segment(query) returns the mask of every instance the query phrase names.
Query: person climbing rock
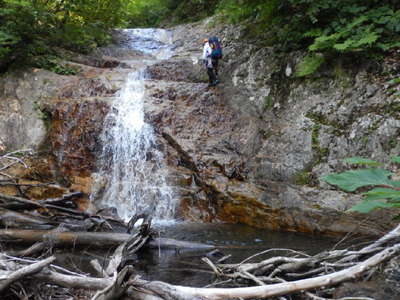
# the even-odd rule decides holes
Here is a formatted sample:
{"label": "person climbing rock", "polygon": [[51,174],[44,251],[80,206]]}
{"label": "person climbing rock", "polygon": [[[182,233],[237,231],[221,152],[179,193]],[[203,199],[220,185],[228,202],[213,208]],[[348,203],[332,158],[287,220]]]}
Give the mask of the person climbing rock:
{"label": "person climbing rock", "polygon": [[219,60],[222,59],[223,55],[222,52],[222,48],[218,37],[214,36],[208,39],[209,44],[212,49],[211,57],[214,71],[214,73],[216,76],[216,77],[218,81],[219,71],[218,73]]}
{"label": "person climbing rock", "polygon": [[204,39],[203,42],[203,54],[202,58],[204,64],[207,69],[207,73],[209,78],[209,85],[207,86],[211,87],[217,85],[219,82],[214,72],[214,68],[213,64],[212,53],[213,50],[209,43],[208,39]]}

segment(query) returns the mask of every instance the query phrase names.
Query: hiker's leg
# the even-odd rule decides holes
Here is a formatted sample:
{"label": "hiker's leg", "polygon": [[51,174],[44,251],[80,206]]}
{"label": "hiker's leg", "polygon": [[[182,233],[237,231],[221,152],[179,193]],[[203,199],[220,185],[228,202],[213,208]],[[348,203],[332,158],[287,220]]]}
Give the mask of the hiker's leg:
{"label": "hiker's leg", "polygon": [[219,60],[217,59],[213,59],[212,65],[213,63],[214,71],[217,78],[218,76],[218,64]]}
{"label": "hiker's leg", "polygon": [[207,73],[209,77],[209,84],[214,84],[214,83],[216,79],[213,68],[207,68]]}

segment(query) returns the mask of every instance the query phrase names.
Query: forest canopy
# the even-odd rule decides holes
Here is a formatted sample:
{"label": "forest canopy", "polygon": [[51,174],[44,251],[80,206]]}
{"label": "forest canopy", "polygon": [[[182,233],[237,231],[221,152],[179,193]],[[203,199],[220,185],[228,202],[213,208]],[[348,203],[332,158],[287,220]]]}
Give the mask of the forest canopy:
{"label": "forest canopy", "polygon": [[164,26],[195,21],[217,13],[219,22],[245,23],[250,37],[260,39],[282,51],[306,49],[310,52],[309,60],[315,58],[322,63],[321,56],[314,53],[329,55],[337,53],[377,54],[400,47],[400,3],[396,0],[371,0],[367,1],[357,0],[192,0],[186,1],[168,0],[0,0],[0,69],[13,62],[40,64],[47,61],[37,57],[50,56],[55,46],[85,53],[110,41],[110,29],[120,27],[145,27]]}

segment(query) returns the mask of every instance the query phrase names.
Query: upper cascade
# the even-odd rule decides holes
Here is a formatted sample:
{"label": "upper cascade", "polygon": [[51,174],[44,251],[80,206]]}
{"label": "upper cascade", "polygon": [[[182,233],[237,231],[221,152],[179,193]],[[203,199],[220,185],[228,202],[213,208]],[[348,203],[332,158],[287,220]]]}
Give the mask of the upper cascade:
{"label": "upper cascade", "polygon": [[171,57],[173,53],[172,46],[172,35],[170,31],[164,29],[146,28],[140,28],[136,29],[122,29],[116,31],[118,38],[119,47],[135,50],[141,52],[146,55],[152,55],[154,58],[162,60],[163,59],[167,59]]}
{"label": "upper cascade", "polygon": [[[122,89],[113,102],[104,123],[104,128],[101,137],[103,148],[101,157],[99,162],[100,166],[99,180],[105,181],[103,192],[94,191],[93,198],[99,198],[101,204],[117,208],[119,215],[126,220],[136,214],[147,212],[157,221],[173,220],[175,208],[175,200],[174,193],[166,182],[167,173],[164,162],[164,157],[158,146],[157,139],[151,125],[145,122],[144,107],[146,73],[144,68],[131,72]],[[171,56],[171,37],[168,31],[160,29],[127,29],[120,31],[121,46],[139,51],[154,56],[153,63]]]}

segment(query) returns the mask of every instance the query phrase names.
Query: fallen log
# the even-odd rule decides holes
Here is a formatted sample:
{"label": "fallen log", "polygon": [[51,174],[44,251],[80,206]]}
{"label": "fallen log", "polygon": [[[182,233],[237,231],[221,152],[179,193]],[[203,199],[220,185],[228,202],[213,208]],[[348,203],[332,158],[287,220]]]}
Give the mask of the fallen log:
{"label": "fallen log", "polygon": [[6,209],[15,210],[31,209],[44,208],[44,206],[37,202],[23,198],[15,196],[11,196],[3,194],[0,193],[0,200],[4,200],[8,202],[2,202],[1,207],[2,207]]}
{"label": "fallen log", "polygon": [[[83,193],[81,192],[70,192],[72,193],[65,194],[60,197],[56,198],[51,198],[40,200],[38,202],[44,205],[50,204],[53,205],[60,206],[64,206],[65,204],[69,204],[67,205],[70,206],[70,203],[66,203],[68,201],[74,198],[78,198],[83,196]],[[73,208],[76,208],[76,205],[74,205]]]}
{"label": "fallen log", "polygon": [[[89,246],[104,247],[117,246],[127,241],[131,238],[130,234],[123,233],[103,232],[60,232],[48,230],[26,230],[4,229],[0,231],[0,240],[18,243],[31,243],[46,241],[50,241],[53,246]],[[173,249],[177,250],[182,249],[214,249],[216,246],[199,243],[174,240],[175,239],[161,238],[153,238],[148,244],[143,247],[151,249]]]}
{"label": "fallen log", "polygon": [[16,212],[9,210],[0,208],[0,225],[1,225],[7,228],[24,228],[29,227],[32,229],[42,229],[40,230],[50,229],[56,226],[58,224],[50,220],[49,219],[22,213]]}
{"label": "fallen log", "polygon": [[[67,210],[67,212],[84,215],[86,216],[90,214],[88,214],[77,210],[71,210],[62,206],[65,206],[67,201],[69,201],[74,198],[80,197],[84,194],[81,192],[72,192],[74,193],[69,193],[57,198],[41,199],[43,200],[34,201],[20,197],[7,195],[0,193],[0,199],[4,201],[0,205],[0,206],[6,209],[15,210],[28,210],[40,208],[49,208],[63,211]],[[71,203],[68,203],[67,206],[71,207]]]}

